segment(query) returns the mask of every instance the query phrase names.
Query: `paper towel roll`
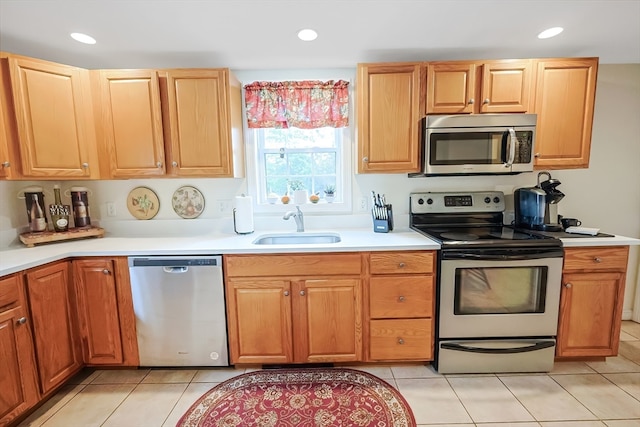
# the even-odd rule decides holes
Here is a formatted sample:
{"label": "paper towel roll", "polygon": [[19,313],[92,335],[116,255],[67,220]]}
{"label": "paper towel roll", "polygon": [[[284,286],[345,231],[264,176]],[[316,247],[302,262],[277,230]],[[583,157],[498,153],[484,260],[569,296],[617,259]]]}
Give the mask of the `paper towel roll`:
{"label": "paper towel roll", "polygon": [[237,234],[246,234],[254,232],[253,211],[253,207],[252,198],[249,196],[235,196],[234,221],[234,229]]}

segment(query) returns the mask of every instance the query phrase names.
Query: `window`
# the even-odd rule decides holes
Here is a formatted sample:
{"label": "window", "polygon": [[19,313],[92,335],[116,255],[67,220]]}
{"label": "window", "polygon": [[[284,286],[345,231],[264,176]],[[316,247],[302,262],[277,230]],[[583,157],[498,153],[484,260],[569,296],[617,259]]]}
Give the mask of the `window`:
{"label": "window", "polygon": [[[249,129],[251,147],[247,150],[248,158],[248,180],[250,187],[249,193],[254,196],[259,212],[283,211],[282,196],[286,194],[292,195],[292,190],[298,185],[307,190],[309,195],[317,194],[320,198],[313,211],[328,211],[332,212],[350,210],[350,151],[348,128],[324,128],[312,129],[291,128],[287,129]],[[334,198],[328,198],[325,191],[330,185],[335,189]],[[278,198],[269,197],[273,192]]]}
{"label": "window", "polygon": [[[342,80],[335,81],[303,80],[274,82],[256,81],[244,86],[247,123],[247,176],[250,194],[254,197],[257,212],[281,212],[292,207],[294,190],[303,189],[308,193],[306,206],[316,212],[330,212],[351,211],[350,185],[351,176],[350,159],[351,151],[348,128],[349,102],[348,81]],[[289,207],[286,199],[283,195],[289,195]]]}

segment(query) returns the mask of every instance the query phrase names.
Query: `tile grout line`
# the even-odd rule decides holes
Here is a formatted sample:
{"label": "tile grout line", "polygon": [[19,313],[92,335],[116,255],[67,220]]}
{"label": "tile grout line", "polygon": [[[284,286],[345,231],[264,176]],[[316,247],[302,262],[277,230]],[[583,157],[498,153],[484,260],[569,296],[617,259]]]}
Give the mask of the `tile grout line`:
{"label": "tile grout line", "polygon": [[[147,373],[136,383],[134,387],[122,400],[105,419],[100,425],[100,426],[104,426],[110,417],[114,415],[114,414],[121,405],[126,401],[142,382],[147,376],[152,371],[149,369],[147,369]],[[133,383],[119,383],[116,385],[128,385]]]}

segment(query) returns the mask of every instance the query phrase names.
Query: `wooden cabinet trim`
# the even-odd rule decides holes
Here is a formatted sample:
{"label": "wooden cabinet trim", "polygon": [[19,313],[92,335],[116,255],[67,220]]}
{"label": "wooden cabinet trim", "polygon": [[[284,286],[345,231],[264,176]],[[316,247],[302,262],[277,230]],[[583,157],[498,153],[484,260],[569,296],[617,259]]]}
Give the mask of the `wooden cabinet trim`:
{"label": "wooden cabinet trim", "polygon": [[294,255],[282,254],[252,255],[228,255],[224,257],[225,273],[228,277],[269,277],[286,276],[290,278],[294,276],[306,276],[353,275],[360,275],[362,268],[362,255],[358,253],[311,253]]}

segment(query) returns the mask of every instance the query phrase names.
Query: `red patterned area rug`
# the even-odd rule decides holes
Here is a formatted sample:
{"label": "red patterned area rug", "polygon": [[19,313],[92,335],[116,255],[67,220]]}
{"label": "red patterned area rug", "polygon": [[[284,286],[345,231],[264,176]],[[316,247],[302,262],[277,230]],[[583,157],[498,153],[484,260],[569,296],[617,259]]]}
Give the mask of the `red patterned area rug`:
{"label": "red patterned area rug", "polygon": [[311,368],[307,369],[284,369],[256,371],[240,375],[217,385],[196,401],[178,422],[177,427],[320,427],[338,426],[371,427],[416,427],[415,419],[407,402],[396,389],[381,379],[362,371],[340,368]]}

